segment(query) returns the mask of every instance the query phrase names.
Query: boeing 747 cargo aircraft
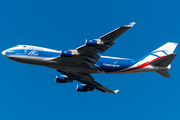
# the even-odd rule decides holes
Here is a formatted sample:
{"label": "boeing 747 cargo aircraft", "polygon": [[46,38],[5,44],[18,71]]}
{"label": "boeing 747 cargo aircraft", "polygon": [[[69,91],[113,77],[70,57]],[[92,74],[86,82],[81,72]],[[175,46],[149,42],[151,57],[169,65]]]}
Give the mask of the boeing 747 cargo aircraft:
{"label": "boeing 747 cargo aircraft", "polygon": [[15,61],[28,64],[45,66],[50,68],[57,69],[57,71],[63,74],[56,76],[55,81],[61,83],[71,82],[75,79],[83,84],[77,85],[76,90],[81,92],[92,91],[96,89],[103,92],[116,93],[120,90],[111,90],[103,86],[97,82],[95,80],[90,73],[102,73],[121,74],[134,73],[154,71],[159,74],[165,77],[170,77],[168,71],[171,67],[170,64],[175,57],[177,55],[173,53],[177,45],[177,43],[168,42],[162,46],[140,59],[136,60],[115,57],[103,56],[98,55],[98,53],[102,53],[113,46],[116,43],[112,42],[121,35],[135,24],[133,21],[131,24],[125,25],[114,30],[102,36],[97,39],[86,39],[85,44],[73,50],[54,50],[46,48],[28,45],[18,45],[3,51],[2,54],[8,58]]}

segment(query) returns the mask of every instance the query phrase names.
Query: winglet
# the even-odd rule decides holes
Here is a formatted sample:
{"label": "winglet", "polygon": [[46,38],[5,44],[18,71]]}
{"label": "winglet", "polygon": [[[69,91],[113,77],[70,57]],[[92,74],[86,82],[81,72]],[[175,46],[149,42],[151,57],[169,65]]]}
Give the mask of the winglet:
{"label": "winglet", "polygon": [[115,90],[114,93],[120,92],[119,91],[119,90]]}
{"label": "winglet", "polygon": [[130,24],[124,26],[129,27],[133,27],[135,24],[135,22],[131,22]]}

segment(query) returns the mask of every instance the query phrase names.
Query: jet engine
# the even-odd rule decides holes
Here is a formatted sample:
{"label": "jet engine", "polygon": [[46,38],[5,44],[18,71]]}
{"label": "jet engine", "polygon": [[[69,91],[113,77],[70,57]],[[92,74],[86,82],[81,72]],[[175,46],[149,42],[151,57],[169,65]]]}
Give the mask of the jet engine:
{"label": "jet engine", "polygon": [[89,91],[93,91],[94,89],[93,88],[89,88],[86,84],[81,84],[76,86],[76,91],[85,92]]}
{"label": "jet engine", "polygon": [[61,57],[71,57],[72,53],[71,51],[67,50],[61,50]]}
{"label": "jet engine", "polygon": [[86,45],[89,46],[93,46],[102,45],[103,43],[103,42],[97,39],[86,39]]}
{"label": "jet engine", "polygon": [[56,76],[55,82],[61,83],[72,82],[73,82],[73,80],[69,80],[67,76],[65,75],[59,75],[61,76]]}
{"label": "jet engine", "polygon": [[63,57],[69,57],[81,54],[76,50],[61,50],[60,52],[60,56]]}

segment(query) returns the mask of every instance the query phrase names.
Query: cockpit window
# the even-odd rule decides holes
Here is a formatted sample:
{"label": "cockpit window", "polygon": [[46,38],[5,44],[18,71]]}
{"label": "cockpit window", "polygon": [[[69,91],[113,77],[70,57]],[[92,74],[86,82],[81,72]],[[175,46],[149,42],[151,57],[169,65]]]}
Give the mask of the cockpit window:
{"label": "cockpit window", "polygon": [[17,46],[19,45],[15,46],[15,47],[19,47]]}

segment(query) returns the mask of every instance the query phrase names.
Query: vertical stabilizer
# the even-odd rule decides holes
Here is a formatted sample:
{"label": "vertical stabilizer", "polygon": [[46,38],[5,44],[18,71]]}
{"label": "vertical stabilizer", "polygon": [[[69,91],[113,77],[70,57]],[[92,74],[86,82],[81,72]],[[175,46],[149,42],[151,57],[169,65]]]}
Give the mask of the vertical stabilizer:
{"label": "vertical stabilizer", "polygon": [[178,44],[179,43],[175,43],[169,42],[165,44],[152,52],[153,54],[153,52],[162,51],[166,52],[168,55],[173,53],[175,49]]}
{"label": "vertical stabilizer", "polygon": [[150,53],[140,60],[143,62],[151,62],[161,58],[169,55],[172,54],[177,46],[178,43],[174,43],[170,42],[167,43],[155,50]]}

